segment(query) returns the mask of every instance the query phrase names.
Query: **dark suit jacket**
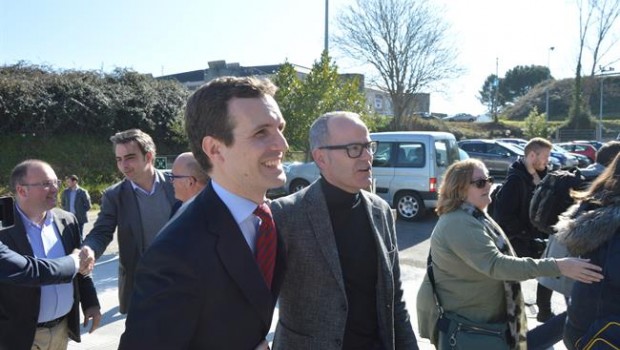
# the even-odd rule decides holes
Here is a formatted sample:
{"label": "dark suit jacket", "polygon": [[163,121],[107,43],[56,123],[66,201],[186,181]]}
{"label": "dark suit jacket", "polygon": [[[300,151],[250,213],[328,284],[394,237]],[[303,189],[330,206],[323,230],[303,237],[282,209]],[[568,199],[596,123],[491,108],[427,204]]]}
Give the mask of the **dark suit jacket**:
{"label": "dark suit jacket", "polygon": [[[27,287],[2,284],[0,288],[0,349],[18,350],[31,348],[34,338],[40,306],[40,297],[41,291],[40,287]],[[73,281],[74,289],[74,304],[68,315],[69,337],[78,342],[80,341],[79,316],[79,305],[81,301],[83,310],[99,304],[92,278],[77,274]],[[74,215],[56,208],[52,210],[54,217],[54,222],[60,234],[66,254],[81,246],[81,237],[77,221]],[[21,254],[33,255],[32,249],[28,241],[24,226],[20,215],[15,215],[15,227],[0,231],[0,240],[13,250]]]}
{"label": "dark suit jacket", "polygon": [[[320,350],[341,350],[344,336],[348,310],[345,286],[337,247],[320,181],[316,181],[308,187],[292,195],[275,200],[271,205],[276,225],[282,233],[287,249],[287,274],[281,290],[279,305],[279,318],[272,349]],[[377,303],[368,307],[377,307],[378,325],[383,349],[389,350],[418,349],[417,343],[403,297],[394,220],[390,207],[384,200],[373,194],[362,190],[361,197],[375,238],[378,260]]]}
{"label": "dark suit jacket", "polygon": [[249,247],[231,213],[209,184],[193,201],[182,208],[175,218],[165,226],[138,264],[133,295],[126,322],[126,329],[121,338],[119,349],[211,349],[244,350],[254,349],[268,334],[284,270],[284,249],[281,238],[278,242],[276,263],[272,291],[267,288]]}
{"label": "dark suit jacket", "polygon": [[[88,193],[84,188],[78,187],[76,191],[75,204],[74,202],[75,213],[74,213],[80,225],[88,222],[88,218],[87,213],[91,207],[91,202],[90,197]],[[65,189],[62,193],[61,200],[61,204],[63,209],[70,212],[70,202],[69,193],[70,189]]]}
{"label": "dark suit jacket", "polygon": [[[114,237],[114,231],[118,232],[119,262],[119,311],[124,314],[127,312],[134,282],[134,275],[136,266],[146,247],[143,241],[142,228],[142,222],[136,197],[130,181],[126,179],[104,190],[102,198],[101,208],[92,230],[84,239],[84,243],[93,249],[98,260]],[[176,201],[171,183],[167,181],[161,171],[156,170],[156,175],[163,186],[166,194],[166,198],[171,205]]]}
{"label": "dark suit jacket", "polygon": [[28,286],[36,286],[50,284],[66,283],[70,281],[76,272],[73,258],[68,256],[56,259],[39,259],[22,255],[13,251],[0,241],[0,283],[3,283]]}

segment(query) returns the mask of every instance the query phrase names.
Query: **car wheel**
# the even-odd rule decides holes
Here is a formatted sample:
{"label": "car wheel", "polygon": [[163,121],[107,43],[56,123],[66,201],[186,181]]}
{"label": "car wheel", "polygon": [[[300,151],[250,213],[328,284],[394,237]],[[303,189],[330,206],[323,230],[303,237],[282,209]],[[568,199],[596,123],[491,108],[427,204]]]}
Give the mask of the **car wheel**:
{"label": "car wheel", "polygon": [[305,180],[301,179],[296,179],[291,182],[289,189],[289,193],[293,193],[297,192],[301,190],[309,185],[309,182]]}
{"label": "car wheel", "polygon": [[415,221],[419,220],[425,215],[426,209],[423,202],[420,197],[416,193],[412,192],[402,192],[396,197],[394,206],[396,209],[398,217],[406,221]]}

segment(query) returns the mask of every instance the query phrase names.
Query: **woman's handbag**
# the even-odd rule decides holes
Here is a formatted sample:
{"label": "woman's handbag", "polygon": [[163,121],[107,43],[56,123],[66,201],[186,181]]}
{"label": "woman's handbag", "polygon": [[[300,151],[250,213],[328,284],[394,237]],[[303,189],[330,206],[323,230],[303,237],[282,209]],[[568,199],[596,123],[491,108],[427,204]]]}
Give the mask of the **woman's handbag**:
{"label": "woman's handbag", "polygon": [[[574,282],[574,280],[563,275],[555,277],[553,276],[538,277],[537,279],[540,284],[546,287],[562,294],[567,297],[571,297],[570,296]],[[562,258],[569,257],[570,255],[566,246],[560,242],[558,240],[554,235],[550,235],[547,246],[543,253],[541,258]]]}
{"label": "woman's handbag", "polygon": [[439,318],[437,322],[437,330],[439,331],[437,349],[440,350],[456,350],[483,349],[506,350],[510,349],[508,343],[506,336],[508,329],[508,323],[482,323],[474,322],[453,312],[447,312],[443,310],[436,291],[434,276],[432,268],[432,261],[430,253],[427,262],[427,274],[432,288],[436,306],[439,314]]}

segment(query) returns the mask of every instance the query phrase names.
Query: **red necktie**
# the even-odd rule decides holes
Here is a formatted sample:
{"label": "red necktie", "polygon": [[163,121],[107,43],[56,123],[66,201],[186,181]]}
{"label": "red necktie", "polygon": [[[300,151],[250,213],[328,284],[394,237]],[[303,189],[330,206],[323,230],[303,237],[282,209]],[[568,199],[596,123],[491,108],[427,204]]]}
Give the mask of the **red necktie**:
{"label": "red necktie", "polygon": [[270,290],[273,277],[275,263],[277,238],[275,226],[271,212],[268,206],[264,202],[255,209],[254,214],[260,218],[261,222],[258,231],[255,248],[256,260],[267,285]]}

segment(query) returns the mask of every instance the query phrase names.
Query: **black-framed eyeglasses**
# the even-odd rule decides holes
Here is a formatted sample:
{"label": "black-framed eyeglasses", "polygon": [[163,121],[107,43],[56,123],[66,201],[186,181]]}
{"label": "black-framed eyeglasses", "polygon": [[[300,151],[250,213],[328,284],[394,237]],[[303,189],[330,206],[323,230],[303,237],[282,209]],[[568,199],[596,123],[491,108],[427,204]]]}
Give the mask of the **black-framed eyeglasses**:
{"label": "black-framed eyeglasses", "polygon": [[344,145],[330,145],[318,147],[319,149],[338,150],[342,149],[346,150],[347,154],[349,158],[359,158],[362,154],[365,149],[372,155],[376,152],[377,148],[377,142],[372,141],[365,143],[352,143]]}
{"label": "black-framed eyeglasses", "polygon": [[165,173],[166,176],[172,184],[175,180],[176,179],[189,178],[193,178],[193,176],[189,175],[175,175],[171,173]]}
{"label": "black-framed eyeglasses", "polygon": [[492,177],[486,177],[488,178],[483,178],[472,181],[469,183],[475,185],[476,188],[481,189],[485,187],[487,183],[492,184],[494,183],[494,178]]}
{"label": "black-framed eyeglasses", "polygon": [[46,190],[53,186],[54,187],[59,188],[62,183],[62,180],[52,180],[44,181],[37,183],[32,183],[28,184],[26,183],[20,184],[21,186],[30,187],[41,187]]}

